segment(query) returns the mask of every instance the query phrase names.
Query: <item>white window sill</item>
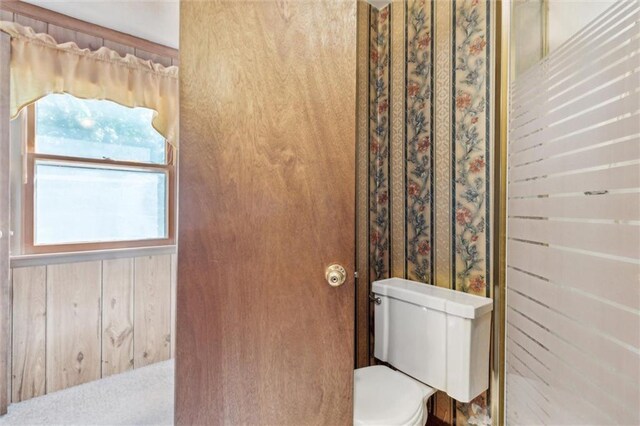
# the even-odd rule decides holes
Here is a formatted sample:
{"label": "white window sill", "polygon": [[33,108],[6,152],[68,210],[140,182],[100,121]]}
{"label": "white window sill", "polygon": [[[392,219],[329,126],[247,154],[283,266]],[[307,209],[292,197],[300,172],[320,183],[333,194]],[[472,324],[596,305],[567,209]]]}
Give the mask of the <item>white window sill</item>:
{"label": "white window sill", "polygon": [[16,255],[10,257],[10,268],[16,268],[34,266],[91,261],[148,256],[158,255],[173,254],[177,253],[177,247],[174,245],[113,249],[78,252],[53,253],[41,254]]}

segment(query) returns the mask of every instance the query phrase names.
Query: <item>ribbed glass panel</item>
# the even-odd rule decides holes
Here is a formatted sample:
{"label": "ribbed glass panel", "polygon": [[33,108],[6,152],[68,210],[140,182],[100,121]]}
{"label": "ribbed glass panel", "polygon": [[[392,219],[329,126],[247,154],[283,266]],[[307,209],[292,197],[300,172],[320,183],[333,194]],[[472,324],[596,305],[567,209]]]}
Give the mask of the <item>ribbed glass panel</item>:
{"label": "ribbed glass panel", "polygon": [[506,374],[506,416],[508,424],[585,425],[640,424],[640,1],[620,1],[546,58],[519,77],[511,87],[508,174]]}

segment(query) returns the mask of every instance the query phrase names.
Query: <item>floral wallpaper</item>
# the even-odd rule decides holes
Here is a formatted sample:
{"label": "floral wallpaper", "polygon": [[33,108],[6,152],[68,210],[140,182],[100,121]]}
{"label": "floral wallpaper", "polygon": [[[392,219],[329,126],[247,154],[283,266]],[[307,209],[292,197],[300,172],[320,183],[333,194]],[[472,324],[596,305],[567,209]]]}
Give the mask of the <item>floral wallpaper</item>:
{"label": "floral wallpaper", "polygon": [[[490,173],[490,140],[491,132],[490,101],[491,61],[490,50],[490,2],[478,0],[456,0],[453,7],[453,69],[452,158],[454,183],[452,187],[453,213],[452,245],[453,249],[453,283],[455,289],[483,296],[490,296],[489,280],[490,266]],[[456,423],[460,425],[491,425],[491,420],[487,402],[489,392],[485,392],[466,405],[456,402]]]}
{"label": "floral wallpaper", "polygon": [[[369,193],[370,277],[372,281],[390,276],[390,265],[396,273],[396,256],[404,262],[404,272],[409,279],[490,297],[490,223],[491,109],[490,0],[398,0],[381,10],[371,9],[370,19],[369,132]],[[461,425],[491,425],[489,409],[490,392],[485,392],[468,404],[444,402],[448,404],[440,420]],[[397,189],[404,190],[403,199],[396,203]],[[398,217],[405,227],[395,225]],[[435,213],[444,221],[435,222]],[[396,66],[399,57],[402,64]]]}
{"label": "floral wallpaper", "polygon": [[431,29],[432,5],[429,0],[407,0],[406,5],[406,159],[406,239],[406,257],[408,278],[427,283],[431,282],[433,262],[433,234],[431,230],[433,219],[432,203],[433,191],[433,167],[432,86],[433,42]]}
{"label": "floral wallpaper", "polygon": [[389,208],[389,56],[389,6],[379,11],[372,8],[370,16],[370,61],[369,94],[370,137],[369,144],[369,189],[370,249],[371,281],[389,277],[389,223],[390,219]]}
{"label": "floral wallpaper", "polygon": [[453,246],[454,255],[453,266],[454,288],[483,296],[489,295],[487,284],[489,277],[489,261],[488,232],[490,205],[488,186],[489,182],[489,98],[490,69],[488,20],[489,20],[488,2],[478,0],[455,1],[453,43],[454,47],[453,106],[453,155],[454,181],[452,198],[454,203],[453,220]]}

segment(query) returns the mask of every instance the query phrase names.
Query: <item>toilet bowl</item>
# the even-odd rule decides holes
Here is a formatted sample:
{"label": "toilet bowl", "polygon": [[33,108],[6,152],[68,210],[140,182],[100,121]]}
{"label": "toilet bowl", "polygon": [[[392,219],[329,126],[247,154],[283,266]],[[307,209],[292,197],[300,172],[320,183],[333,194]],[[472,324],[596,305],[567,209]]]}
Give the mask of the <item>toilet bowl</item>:
{"label": "toilet bowl", "polygon": [[491,299],[402,279],[393,278],[374,282],[372,288],[375,303],[374,324],[375,335],[374,346],[374,357],[395,369],[380,365],[356,369],[354,373],[354,425],[424,426],[427,419],[427,400],[439,389],[460,402],[468,402],[488,388],[491,311],[494,305]]}
{"label": "toilet bowl", "polygon": [[354,425],[360,426],[369,425],[387,425],[424,426],[428,416],[426,404],[430,396],[434,394],[435,390],[401,373],[384,366],[372,366],[354,370]]}

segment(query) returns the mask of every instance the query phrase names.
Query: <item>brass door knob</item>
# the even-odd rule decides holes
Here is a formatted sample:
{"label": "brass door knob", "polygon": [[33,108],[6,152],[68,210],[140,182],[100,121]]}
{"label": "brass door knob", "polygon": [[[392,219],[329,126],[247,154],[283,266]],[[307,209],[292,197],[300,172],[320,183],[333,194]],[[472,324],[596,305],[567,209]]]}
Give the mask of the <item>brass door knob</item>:
{"label": "brass door knob", "polygon": [[334,264],[329,266],[326,270],[326,274],[325,274],[328,284],[333,287],[338,287],[342,285],[346,280],[346,271],[344,267],[338,264]]}

